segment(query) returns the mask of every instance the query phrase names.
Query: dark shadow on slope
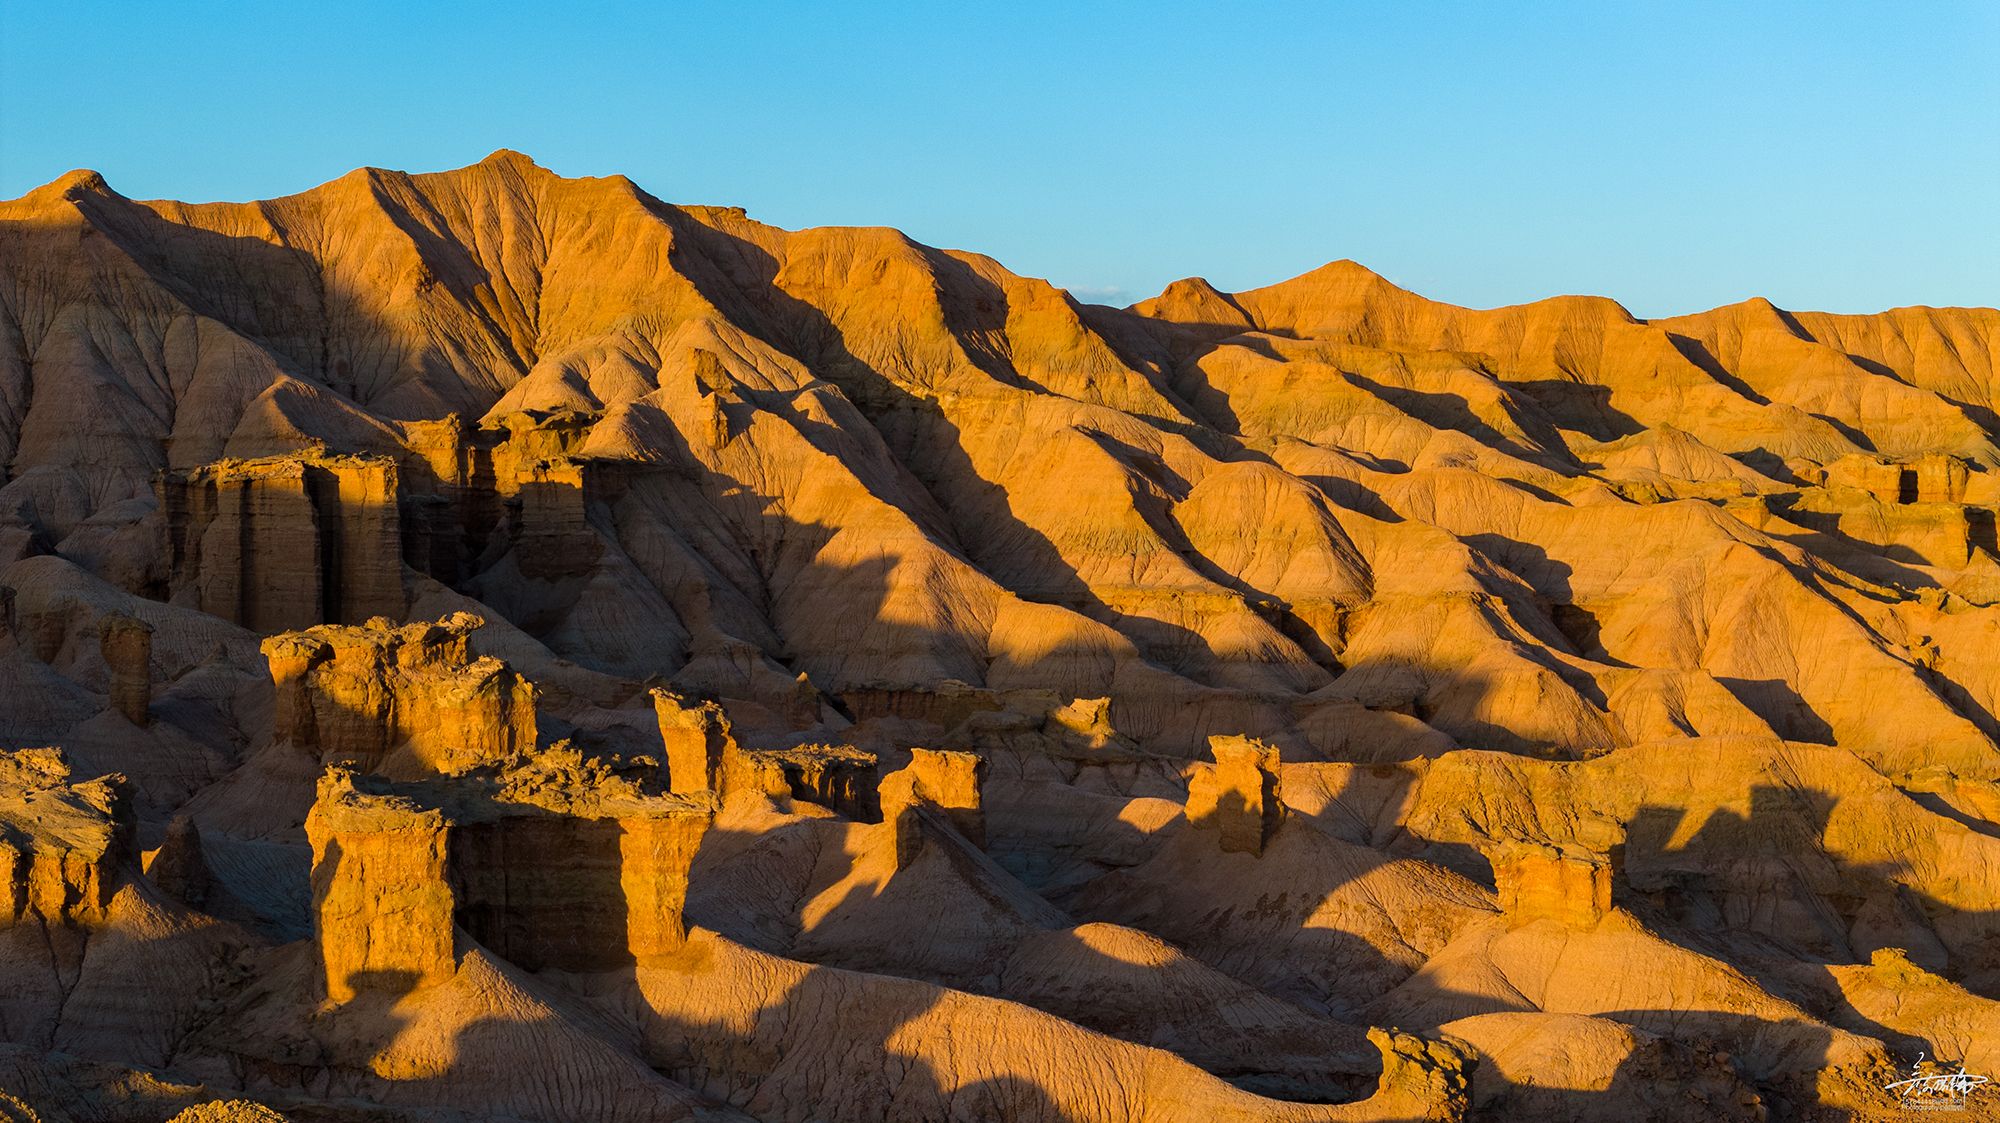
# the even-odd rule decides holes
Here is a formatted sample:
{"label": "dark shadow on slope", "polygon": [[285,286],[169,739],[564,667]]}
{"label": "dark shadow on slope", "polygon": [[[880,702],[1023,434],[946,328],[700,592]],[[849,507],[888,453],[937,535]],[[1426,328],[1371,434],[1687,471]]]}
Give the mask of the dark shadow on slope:
{"label": "dark shadow on slope", "polygon": [[[1630,823],[1621,859],[1620,903],[1655,922],[1676,941],[1727,961],[1757,978],[1765,988],[1811,1009],[1843,1009],[1844,998],[1828,1008],[1787,973],[1799,964],[1864,964],[1876,948],[1900,947],[1924,967],[1987,999],[2000,994],[2000,909],[1963,909],[1919,888],[1921,877],[1937,878],[1914,861],[1846,862],[1827,849],[1825,839],[1838,797],[1810,787],[1761,784],[1751,787],[1748,814],[1717,807],[1691,832],[1685,827],[1687,808],[1645,805]],[[1847,1008],[1843,1025],[1874,1037],[1895,1036],[1890,1030],[1853,1021],[1860,1016]],[[1960,814],[1932,812],[1991,838]]]}
{"label": "dark shadow on slope", "polygon": [[1789,683],[1781,679],[1750,679],[1718,676],[1718,681],[1784,739],[1828,746],[1836,744],[1832,728]]}
{"label": "dark shadow on slope", "polygon": [[1935,564],[1906,545],[1875,543],[1856,538],[1840,529],[1841,513],[1836,511],[1816,511],[1799,507],[1800,496],[1795,495],[1773,496],[1769,501],[1773,512],[1787,522],[1800,528],[1801,533],[1785,534],[1781,528],[1766,531],[1867,579],[1914,589],[1937,587],[1937,579],[1919,568]]}
{"label": "dark shadow on slope", "polygon": [[[1574,603],[1570,579],[1574,570],[1566,563],[1553,558],[1540,545],[1495,534],[1461,535],[1459,539],[1528,584],[1542,600],[1535,608],[1546,612],[1546,621],[1555,634],[1541,634],[1537,638],[1558,650],[1566,646],[1571,654],[1593,661],[1620,667],[1631,666],[1610,656],[1601,645],[1601,625],[1592,609]],[[1530,628],[1541,622],[1534,612],[1522,614]],[[1602,708],[1603,698],[1594,700]]]}
{"label": "dark shadow on slope", "polygon": [[1878,451],[1872,438],[1854,425],[1824,414],[1809,413],[1808,415],[1823,422],[1864,452],[1873,453]]}
{"label": "dark shadow on slope", "polygon": [[1505,387],[1534,401],[1566,428],[1576,428],[1595,440],[1607,443],[1647,431],[1644,425],[1611,405],[1612,390],[1609,386],[1563,379],[1545,379],[1530,381],[1502,381]]}
{"label": "dark shadow on slope", "polygon": [[[935,397],[914,392],[852,350],[839,327],[820,309],[785,292],[778,282],[779,263],[762,249],[665,206],[656,204],[653,211],[676,230],[676,245],[700,250],[675,262],[704,295],[746,329],[841,389],[882,435],[901,462],[926,469],[916,476],[953,534],[943,545],[1025,600],[1064,607],[1127,633],[1151,661],[1199,681],[1211,674],[1209,645],[1199,634],[1169,621],[1125,613],[1102,600],[1045,535],[1014,515],[1007,489],[975,472],[958,430]],[[986,369],[1002,357],[954,336],[970,368],[1012,384]],[[984,326],[996,312],[981,313],[974,298],[969,326]],[[731,262],[737,269],[727,276],[711,262]],[[946,294],[939,299],[948,307],[963,295]]]}
{"label": "dark shadow on slope", "polygon": [[1502,453],[1562,476],[1577,476],[1583,471],[1568,450],[1552,422],[1545,418],[1515,418],[1527,434],[1533,427],[1543,430],[1539,437],[1553,446],[1526,445],[1496,430],[1475,412],[1464,396],[1454,393],[1434,393],[1386,385],[1355,372],[1344,372],[1344,377],[1351,383],[1404,412],[1432,426],[1465,434]]}
{"label": "dark shadow on slope", "polygon": [[[809,819],[753,835],[720,826],[710,831],[694,861],[688,896],[691,920],[771,953],[807,958],[823,966],[905,978],[1038,1005],[1038,993],[1009,986],[1004,968],[1021,940],[1037,938],[1041,947],[1071,920],[1042,903],[960,836],[941,815],[920,813],[922,843],[907,865],[897,869],[881,864],[894,843],[891,823],[851,829],[836,820]],[[1367,1094],[1381,1061],[1352,1028],[1326,1040],[1290,1039],[1291,1055],[1260,1066],[1244,1043],[1210,1033],[1209,1013],[1142,972],[1147,982],[1129,993],[1128,1021],[1085,1014],[1084,1024],[1142,1045],[1163,1045],[1224,1076],[1307,1101],[1342,1101]],[[1121,978],[1132,987],[1135,967],[1071,939],[1061,941],[1063,970],[1079,980]],[[857,862],[877,873],[850,881],[844,896],[829,903],[823,895]],[[954,913],[962,907],[995,911],[976,931],[963,928]],[[1055,1014],[1076,1014],[1051,992]],[[815,901],[809,922],[802,910],[809,899]],[[1271,1014],[1288,1017],[1282,1005],[1272,1004]],[[864,937],[879,929],[880,941]]]}
{"label": "dark shadow on slope", "polygon": [[1667,337],[1672,346],[1688,361],[1699,368],[1717,382],[1742,397],[1759,406],[1768,406],[1772,404],[1770,400],[1725,368],[1700,341],[1669,331]]}

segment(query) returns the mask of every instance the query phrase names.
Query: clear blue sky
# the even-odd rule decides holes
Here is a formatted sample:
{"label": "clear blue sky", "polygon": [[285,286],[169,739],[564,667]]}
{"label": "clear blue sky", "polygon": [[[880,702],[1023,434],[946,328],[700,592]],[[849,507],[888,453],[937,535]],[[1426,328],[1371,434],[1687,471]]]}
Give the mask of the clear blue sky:
{"label": "clear blue sky", "polygon": [[1792,307],[1864,312],[1903,303],[2000,305],[2000,2],[1437,4],[1008,3],[816,4],[372,3],[67,3],[0,0],[0,196],[13,197],[76,166],[92,167],[135,198],[246,199],[296,191],[364,164],[424,171],[462,165],[505,145],[567,175],[625,173],[668,202],[737,204],[776,225],[891,224],[930,244],[979,250],[1090,297],[1122,304],[1189,273],[1245,289],[1348,256],[1437,299],[1487,307],[1574,291],[1612,295],[1641,316],[1690,311],[1761,294]]}

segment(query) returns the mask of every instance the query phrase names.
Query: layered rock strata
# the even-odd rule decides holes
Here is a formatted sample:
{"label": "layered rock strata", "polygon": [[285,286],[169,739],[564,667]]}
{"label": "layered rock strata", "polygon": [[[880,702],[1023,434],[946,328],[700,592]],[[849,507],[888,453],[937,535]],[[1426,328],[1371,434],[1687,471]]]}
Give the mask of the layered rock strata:
{"label": "layered rock strata", "polygon": [[360,626],[324,625],[267,639],[263,645],[275,692],[277,738],[316,752],[322,760],[411,774],[459,771],[533,749],[536,736],[535,688],[499,659],[472,655],[467,637],[484,623],[478,616],[460,612],[436,622],[396,627],[381,618]]}
{"label": "layered rock strata", "polygon": [[362,989],[406,991],[446,981],[457,968],[457,932],[526,969],[599,970],[673,952],[685,938],[684,906],[689,870],[713,812],[712,805],[666,796],[648,797],[626,784],[578,784],[576,776],[521,785],[518,776],[444,778],[400,784],[334,768],[322,778],[307,830],[313,849],[314,935],[329,997],[343,1002]]}
{"label": "layered rock strata", "polygon": [[80,781],[73,778],[70,764],[58,749],[40,748],[0,752],[0,927],[33,917],[52,925],[102,926],[109,922],[111,901],[120,881],[120,866],[136,857],[132,850],[132,822],[121,776],[109,776]]}

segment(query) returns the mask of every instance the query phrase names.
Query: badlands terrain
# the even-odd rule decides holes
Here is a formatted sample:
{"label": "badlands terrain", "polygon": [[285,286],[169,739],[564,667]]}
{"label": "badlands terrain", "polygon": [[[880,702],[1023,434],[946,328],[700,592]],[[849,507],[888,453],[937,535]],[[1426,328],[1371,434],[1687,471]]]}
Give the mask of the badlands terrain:
{"label": "badlands terrain", "polygon": [[[1480,312],[1425,300],[1348,261],[1245,293],[1188,278],[1125,310],[1089,304],[974,253],[931,249],[888,229],[777,230],[730,208],[669,206],[623,178],[566,180],[506,151],[440,175],[362,169],[301,194],[254,204],[140,203],[77,171],[0,208],[0,1119],[55,1121],[1029,1121],[1878,1120],[1903,1111],[1884,1086],[1923,1060],[2000,1076],[2000,311],[1911,307],[1863,317],[1789,311],[1759,300],[1661,321],[1585,296]],[[2000,1092],[1983,1091],[1960,1119],[2000,1115]]]}

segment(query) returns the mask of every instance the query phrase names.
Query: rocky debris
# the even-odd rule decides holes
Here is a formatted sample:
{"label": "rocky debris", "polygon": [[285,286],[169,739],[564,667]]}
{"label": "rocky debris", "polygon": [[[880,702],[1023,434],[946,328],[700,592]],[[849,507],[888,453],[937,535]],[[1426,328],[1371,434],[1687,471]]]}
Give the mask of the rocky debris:
{"label": "rocky debris", "polygon": [[101,650],[110,675],[110,695],[112,707],[134,725],[145,726],[151,723],[149,710],[152,691],[151,651],[153,627],[140,620],[123,614],[109,614],[101,621],[99,632]]}
{"label": "rocky debris", "polygon": [[1594,927],[1612,908],[1613,873],[1609,858],[1603,854],[1533,841],[1511,840],[1494,845],[1487,856],[1492,865],[1500,907],[1511,923],[1528,923],[1546,918],[1577,929]]}
{"label": "rocky debris", "polygon": [[232,1100],[218,1100],[190,1107],[173,1116],[167,1123],[287,1123],[287,1116],[254,1101],[236,1099]]}
{"label": "rocky debris", "polygon": [[315,753],[323,760],[401,774],[459,771],[533,749],[536,733],[535,688],[498,658],[472,656],[468,636],[485,622],[464,612],[437,621],[397,627],[380,618],[359,626],[323,625],[266,639],[263,645],[276,696],[276,736]]}
{"label": "rocky debris", "polygon": [[0,894],[0,924],[14,924],[30,917],[49,923],[93,927],[108,924],[113,894],[119,886],[121,865],[134,859],[131,844],[132,821],[120,775],[75,782],[68,762],[58,748],[0,751]]}
{"label": "rocky debris", "polygon": [[1219,832],[1222,850],[1260,855],[1285,817],[1278,749],[1252,739],[1238,736],[1211,737],[1210,747],[1215,763],[1196,762],[1190,775],[1187,805],[1188,820],[1198,828]]}
{"label": "rocky debris", "polygon": [[1378,1097],[1400,1099],[1413,1106],[1412,1118],[1441,1121],[1462,1118],[1468,1103],[1468,1071],[1472,1062],[1462,1049],[1450,1043],[1390,1029],[1370,1028],[1367,1038],[1381,1051],[1383,1066],[1378,1088]]}
{"label": "rocky debris", "polygon": [[25,1102],[10,1093],[0,1091],[0,1121],[7,1123],[53,1123],[57,1117],[43,1115]]}

